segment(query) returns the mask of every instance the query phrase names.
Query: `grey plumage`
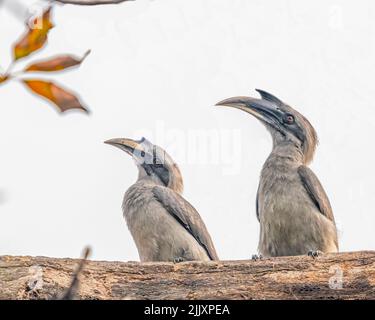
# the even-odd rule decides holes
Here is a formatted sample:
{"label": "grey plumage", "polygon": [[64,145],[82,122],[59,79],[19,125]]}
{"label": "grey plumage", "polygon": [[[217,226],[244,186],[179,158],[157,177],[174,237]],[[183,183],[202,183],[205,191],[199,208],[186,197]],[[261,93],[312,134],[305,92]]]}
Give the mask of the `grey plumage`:
{"label": "grey plumage", "polygon": [[273,95],[262,90],[257,90],[263,99],[258,99],[247,97],[236,97],[227,99],[216,104],[240,109],[254,116],[263,123],[271,134],[273,141],[273,149],[263,167],[258,188],[256,203],[256,212],[260,225],[259,252],[264,256],[281,256],[305,254],[310,250],[326,252],[338,252],[337,232],[330,202],[324,190],[317,177],[307,166],[312,160],[318,140],[315,130],[305,117]]}
{"label": "grey plumage", "polygon": [[219,260],[210,236],[202,219],[193,206],[181,196],[183,189],[183,180],[178,166],[164,150],[144,138],[139,141],[127,139],[113,139],[105,142],[123,150],[132,156],[139,170],[137,182],[126,191],[123,202],[123,213],[138,250],[141,261],[164,261]]}

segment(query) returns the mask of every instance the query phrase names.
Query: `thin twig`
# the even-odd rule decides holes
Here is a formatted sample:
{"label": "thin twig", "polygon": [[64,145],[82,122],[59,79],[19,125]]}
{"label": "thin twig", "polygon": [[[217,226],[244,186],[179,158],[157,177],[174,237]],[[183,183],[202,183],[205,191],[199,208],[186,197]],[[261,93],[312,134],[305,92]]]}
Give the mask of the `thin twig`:
{"label": "thin twig", "polygon": [[78,290],[79,282],[79,277],[82,270],[87,259],[91,252],[91,251],[90,247],[86,247],[84,250],[83,256],[73,276],[72,282],[71,283],[69,287],[60,299],[61,300],[73,300],[75,297]]}
{"label": "thin twig", "polygon": [[81,5],[91,6],[92,5],[100,5],[117,4],[129,1],[136,1],[134,0],[52,0],[52,1],[64,4]]}

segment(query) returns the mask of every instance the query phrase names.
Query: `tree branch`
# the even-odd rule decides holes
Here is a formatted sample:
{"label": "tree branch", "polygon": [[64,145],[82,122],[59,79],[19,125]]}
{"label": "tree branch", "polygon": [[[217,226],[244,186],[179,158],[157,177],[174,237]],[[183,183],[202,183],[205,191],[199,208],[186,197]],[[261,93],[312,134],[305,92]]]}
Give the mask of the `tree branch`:
{"label": "tree branch", "polygon": [[[87,261],[80,275],[80,285],[76,297],[82,299],[375,299],[375,251],[358,252],[323,255],[314,259],[308,256],[284,257],[254,261],[231,261],[172,263],[135,263]],[[35,257],[20,257],[2,256],[0,260],[0,299],[50,299],[63,293],[71,284],[78,260]]]}
{"label": "tree branch", "polygon": [[54,0],[52,1],[64,4],[81,5],[91,6],[89,5],[99,5],[118,4],[127,1],[136,1],[134,0]]}

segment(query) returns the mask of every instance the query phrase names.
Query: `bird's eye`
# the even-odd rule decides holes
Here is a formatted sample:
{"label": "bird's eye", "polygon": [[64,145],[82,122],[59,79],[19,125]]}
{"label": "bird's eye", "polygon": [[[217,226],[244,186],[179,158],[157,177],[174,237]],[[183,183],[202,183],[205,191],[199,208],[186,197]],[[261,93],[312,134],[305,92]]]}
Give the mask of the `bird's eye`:
{"label": "bird's eye", "polygon": [[293,115],[288,114],[287,116],[286,114],[285,121],[287,124],[293,124],[295,121],[295,119]]}
{"label": "bird's eye", "polygon": [[144,157],[145,155],[145,151],[141,151],[141,157]]}

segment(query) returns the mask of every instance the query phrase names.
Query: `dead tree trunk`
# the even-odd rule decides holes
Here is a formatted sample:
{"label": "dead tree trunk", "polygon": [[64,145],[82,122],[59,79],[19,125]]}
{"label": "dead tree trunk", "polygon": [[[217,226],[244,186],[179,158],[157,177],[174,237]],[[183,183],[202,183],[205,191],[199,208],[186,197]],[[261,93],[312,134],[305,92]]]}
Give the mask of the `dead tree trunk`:
{"label": "dead tree trunk", "polygon": [[[205,263],[197,262],[176,264],[170,263],[135,263],[88,261],[80,277],[79,298],[84,299],[375,299],[375,251],[370,251],[324,255],[315,259],[305,256],[276,258],[257,261],[225,261]],[[71,259],[62,259],[39,257],[23,257],[1,256],[0,261],[0,299],[49,299],[62,293],[69,285],[78,261]]]}

